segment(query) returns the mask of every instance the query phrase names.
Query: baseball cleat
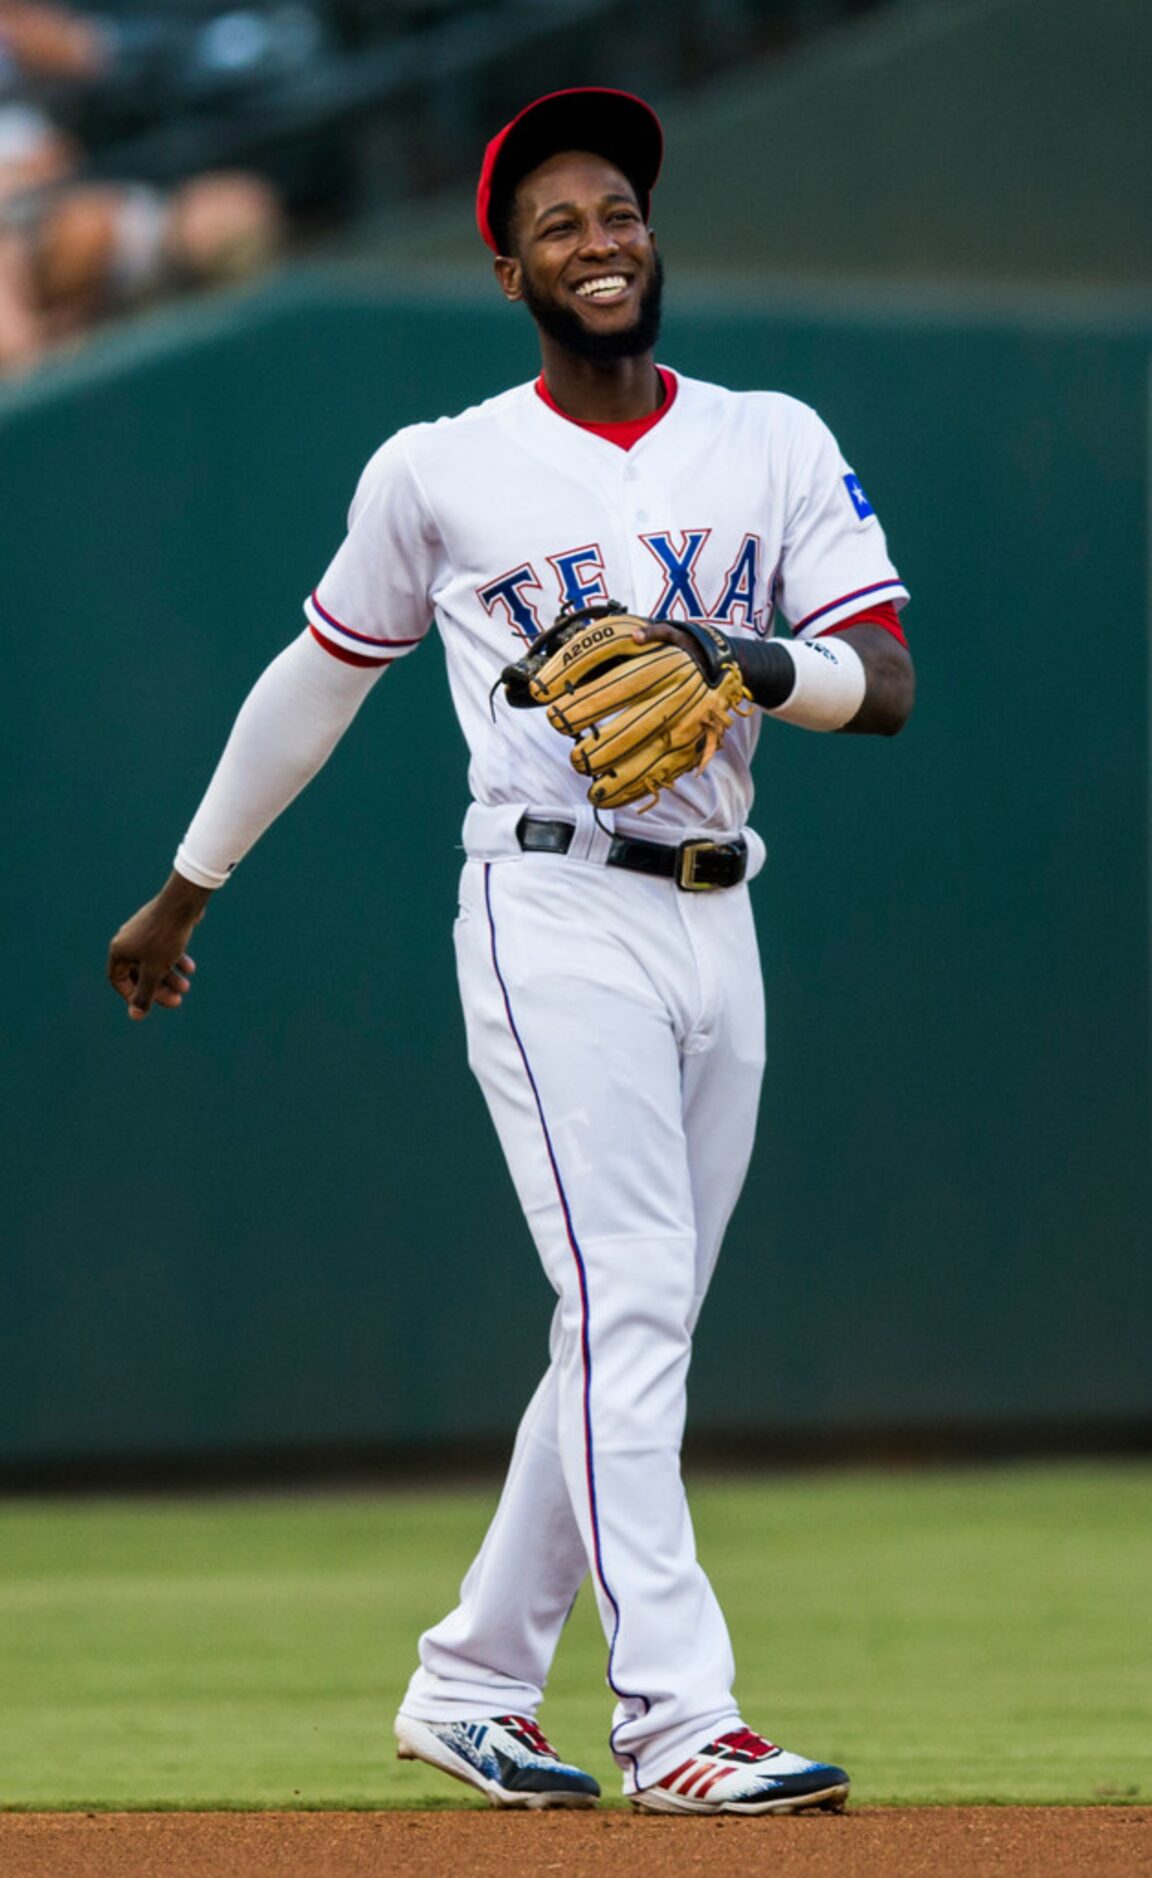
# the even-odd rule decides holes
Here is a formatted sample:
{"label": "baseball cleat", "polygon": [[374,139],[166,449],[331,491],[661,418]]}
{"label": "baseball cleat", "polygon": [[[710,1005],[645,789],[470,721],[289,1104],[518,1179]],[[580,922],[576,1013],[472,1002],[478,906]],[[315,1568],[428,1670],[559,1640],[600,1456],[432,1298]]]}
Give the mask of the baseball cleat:
{"label": "baseball cleat", "polygon": [[601,1790],[593,1776],[561,1761],[533,1719],[514,1715],[448,1723],[420,1721],[401,1712],[395,1722],[398,1758],[420,1760],[481,1790],[494,1807],[549,1808],[585,1808],[595,1806]]}
{"label": "baseball cleat", "polygon": [[658,1783],[631,1796],[633,1805],[641,1811],[705,1814],[795,1813],[810,1808],[834,1812],[845,1809],[849,1788],[849,1775],[840,1767],[811,1761],[782,1749],[745,1727],[718,1738],[675,1768]]}

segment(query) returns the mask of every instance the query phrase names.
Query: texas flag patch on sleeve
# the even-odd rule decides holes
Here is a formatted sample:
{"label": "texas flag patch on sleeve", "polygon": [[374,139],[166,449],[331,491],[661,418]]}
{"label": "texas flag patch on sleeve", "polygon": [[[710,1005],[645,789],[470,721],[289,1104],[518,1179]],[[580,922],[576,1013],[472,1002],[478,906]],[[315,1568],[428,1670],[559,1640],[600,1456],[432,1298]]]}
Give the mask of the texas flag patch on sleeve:
{"label": "texas flag patch on sleeve", "polygon": [[849,471],[843,478],[844,485],[858,519],[862,521],[873,517],[875,512],[867,497],[859,480],[854,472]]}

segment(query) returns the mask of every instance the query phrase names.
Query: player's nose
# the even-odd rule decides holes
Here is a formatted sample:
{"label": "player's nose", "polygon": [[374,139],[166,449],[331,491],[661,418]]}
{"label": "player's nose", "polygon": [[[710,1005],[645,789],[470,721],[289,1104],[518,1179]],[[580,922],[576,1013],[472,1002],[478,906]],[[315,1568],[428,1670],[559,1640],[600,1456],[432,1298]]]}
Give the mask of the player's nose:
{"label": "player's nose", "polygon": [[598,218],[592,217],[586,225],[582,247],[582,252],[588,255],[599,257],[616,253],[618,249],[618,242],[612,229]]}

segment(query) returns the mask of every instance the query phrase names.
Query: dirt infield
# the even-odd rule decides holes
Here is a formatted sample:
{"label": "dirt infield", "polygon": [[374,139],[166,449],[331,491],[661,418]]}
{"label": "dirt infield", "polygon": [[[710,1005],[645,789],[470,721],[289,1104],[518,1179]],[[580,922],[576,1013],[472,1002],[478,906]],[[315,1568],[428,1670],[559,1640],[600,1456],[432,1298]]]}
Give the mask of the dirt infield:
{"label": "dirt infield", "polygon": [[9,1878],[256,1878],[455,1878],[542,1878],[543,1873],[583,1878],[627,1871],[631,1878],[746,1878],[761,1872],[777,1878],[1060,1878],[1091,1874],[1120,1878],[1152,1872],[1152,1807],[965,1807],[961,1808],[859,1809],[842,1816],[707,1820],[642,1818],[626,1813],[513,1815],[478,1812],[0,1814],[0,1872]]}

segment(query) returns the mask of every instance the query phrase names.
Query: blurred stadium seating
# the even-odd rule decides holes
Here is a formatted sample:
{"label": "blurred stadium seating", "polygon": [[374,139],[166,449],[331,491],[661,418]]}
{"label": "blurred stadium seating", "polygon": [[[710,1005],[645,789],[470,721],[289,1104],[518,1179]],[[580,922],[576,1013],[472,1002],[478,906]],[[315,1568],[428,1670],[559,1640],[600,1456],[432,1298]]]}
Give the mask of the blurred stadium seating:
{"label": "blurred stadium seating", "polygon": [[117,54],[100,79],[57,100],[60,115],[90,152],[92,176],[133,176],[161,183],[204,168],[252,166],[274,176],[297,211],[346,211],[436,189],[471,174],[477,145],[492,124],[553,81],[553,71],[571,68],[575,82],[603,82],[605,74],[626,70],[632,83],[661,91],[690,87],[754,55],[785,47],[880,0],[666,0],[657,29],[645,0],[252,0],[236,6],[198,0],[104,0],[99,10]]}

